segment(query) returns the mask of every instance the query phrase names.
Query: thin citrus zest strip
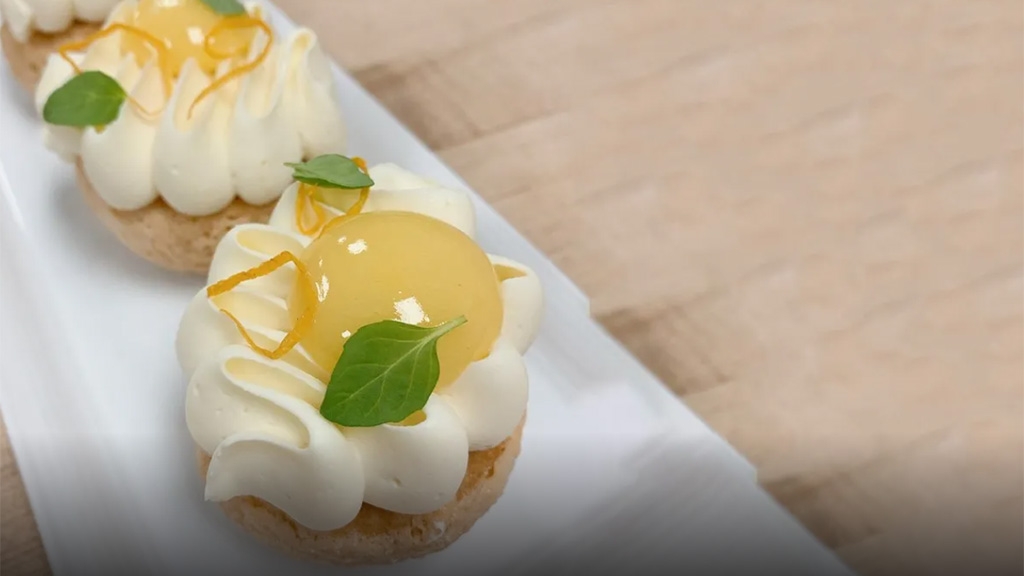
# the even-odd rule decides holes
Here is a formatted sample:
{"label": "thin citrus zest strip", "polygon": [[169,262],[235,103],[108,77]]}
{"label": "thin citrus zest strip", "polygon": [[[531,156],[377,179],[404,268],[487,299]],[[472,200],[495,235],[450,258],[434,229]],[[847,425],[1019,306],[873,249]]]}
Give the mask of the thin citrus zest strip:
{"label": "thin citrus zest strip", "polygon": [[[296,214],[296,227],[304,235],[311,236],[317,233],[324,224],[326,216],[322,206],[312,198],[316,190],[314,186],[304,183],[300,183],[297,193],[295,210]],[[312,227],[306,227],[304,223],[307,204],[311,206],[314,213],[314,222]]]}
{"label": "thin citrus zest strip", "polygon": [[208,287],[206,292],[209,299],[229,291],[246,281],[268,275],[289,262],[294,264],[303,282],[303,289],[307,292],[306,299],[308,303],[292,327],[275,349],[267,349],[256,344],[240,321],[227,310],[220,310],[233,321],[243,338],[254,350],[271,359],[278,359],[285,355],[301,341],[312,327],[319,304],[315,285],[302,261],[291,252],[285,251],[252,268],[235,274]]}
{"label": "thin citrus zest strip", "polygon": [[[169,75],[169,68],[166,64],[167,58],[167,46],[162,40],[141,29],[121,23],[112,23],[111,25],[94,33],[79,41],[64,44],[58,48],[58,53],[72,68],[76,74],[81,74],[82,70],[70,56],[70,52],[84,50],[97,41],[119,31],[133,35],[143,40],[155,53],[161,72],[165,98],[169,98],[172,88],[173,82]],[[160,112],[154,112],[145,108],[132,96],[128,94],[127,98],[134,107],[150,118],[155,118]]]}
{"label": "thin citrus zest strip", "polygon": [[347,212],[331,219],[324,226],[317,238],[321,237],[330,230],[334,228],[348,219],[357,215],[361,212],[369,196],[369,188],[361,188],[359,198]]}
{"label": "thin citrus zest strip", "polygon": [[[295,210],[296,226],[299,231],[307,236],[322,235],[322,229],[325,225],[325,212],[314,197],[317,187],[304,183],[300,183],[296,198]],[[360,191],[360,196],[356,203],[344,214],[350,216],[359,213],[367,200],[369,188],[365,188]],[[304,223],[307,203],[312,205],[315,217],[315,221],[311,227],[306,227]],[[365,160],[359,157],[353,157],[352,160],[360,170],[367,174],[368,170]],[[332,227],[341,221],[339,216],[326,223]]]}
{"label": "thin citrus zest strip", "polygon": [[[370,187],[361,188],[359,197],[355,203],[343,214],[333,218],[324,225],[317,238],[323,236],[328,230],[332,229],[343,222],[347,219],[359,214],[362,210],[369,196]],[[351,159],[361,171],[368,174],[368,169],[365,160],[360,157],[352,157]]]}
{"label": "thin citrus zest strip", "polygon": [[360,214],[368,199],[370,189],[368,187],[360,190],[360,194],[358,199],[346,213],[345,216],[354,216]]}
{"label": "thin citrus zest strip", "polygon": [[260,53],[250,62],[237,67],[215,80],[199,93],[189,107],[187,117],[191,118],[195,108],[200,102],[227,83],[236,78],[251,72],[261,65],[268,55],[272,47],[273,41],[273,32],[267,24],[259,19],[251,17],[241,17],[224,19],[212,28],[204,41],[204,48],[212,57],[217,58],[217,53],[210,51],[209,39],[214,36],[222,30],[233,29],[242,29],[256,27],[262,30],[267,36],[267,40]]}

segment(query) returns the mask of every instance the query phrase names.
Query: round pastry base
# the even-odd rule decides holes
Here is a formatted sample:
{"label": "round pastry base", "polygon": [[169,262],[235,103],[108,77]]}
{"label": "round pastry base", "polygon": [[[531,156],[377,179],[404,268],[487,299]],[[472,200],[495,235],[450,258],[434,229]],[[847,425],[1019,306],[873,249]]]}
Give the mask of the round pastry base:
{"label": "round pastry base", "polygon": [[33,32],[26,42],[20,42],[15,38],[6,25],[0,26],[0,44],[16,79],[28,92],[34,92],[50,54],[54,52],[63,44],[83,39],[101,28],[101,23],[75,21],[67,30],[53,34]]}
{"label": "round pastry base", "polygon": [[[311,530],[297,523],[281,510],[256,497],[237,497],[220,504],[227,516],[263,543],[300,559],[347,565],[387,564],[423,556],[444,549],[469,530],[473,525],[501,496],[519,451],[523,426],[521,422],[512,435],[495,448],[470,453],[466,475],[454,499],[435,512],[419,515],[407,515],[384,510],[364,503],[356,518],[343,528],[325,532]],[[199,450],[199,473],[205,478],[211,457]]]}
{"label": "round pastry base", "polygon": [[206,216],[187,216],[176,211],[160,198],[140,209],[127,211],[113,209],[103,201],[89,181],[79,160],[77,167],[77,181],[89,207],[105,225],[133,252],[166,269],[185,272],[207,273],[216,247],[224,235],[236,225],[247,223],[265,223],[269,218],[275,203],[258,206],[248,204],[237,198],[220,212]]}

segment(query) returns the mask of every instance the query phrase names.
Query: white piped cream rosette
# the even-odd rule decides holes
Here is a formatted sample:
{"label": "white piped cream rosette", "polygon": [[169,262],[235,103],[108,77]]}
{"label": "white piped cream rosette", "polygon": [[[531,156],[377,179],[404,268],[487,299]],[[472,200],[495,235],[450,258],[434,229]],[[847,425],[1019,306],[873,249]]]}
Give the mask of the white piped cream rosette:
{"label": "white piped cream rosette", "polygon": [[35,89],[49,54],[60,45],[86,36],[98,29],[119,0],[0,0],[0,39],[2,43],[4,56],[9,64],[12,75],[29,92]]}
{"label": "white piped cream rosette", "polygon": [[[418,422],[357,428],[340,426],[324,418],[319,411],[331,374],[300,344],[275,361],[252,349],[223,309],[236,317],[259,346],[274,347],[292,326],[287,303],[296,282],[297,267],[290,264],[211,299],[204,289],[191,301],[180,324],[176,343],[179,360],[189,380],[186,404],[187,427],[200,449],[212,457],[206,478],[206,500],[221,501],[252,495],[273,505],[310,530],[326,531],[343,527],[356,517],[363,503],[402,514],[422,514],[437,510],[454,498],[466,473],[468,452],[493,448],[514,433],[525,414],[528,392],[527,372],[522,356],[536,336],[542,312],[542,288],[536,275],[523,265],[501,257],[488,255],[498,278],[502,317],[499,333],[485,356],[474,361],[448,385],[433,390]],[[475,225],[472,203],[466,193],[442,187],[393,165],[383,164],[368,170],[375,184],[366,197],[362,212],[397,211],[417,213],[445,222],[473,238]],[[210,285],[262,263],[284,250],[299,254],[312,242],[296,226],[296,184],[285,191],[267,225],[251,224],[237,226],[226,235],[217,248],[208,279]],[[342,214],[338,210],[321,204],[331,217]],[[396,320],[404,313],[396,306]]]}

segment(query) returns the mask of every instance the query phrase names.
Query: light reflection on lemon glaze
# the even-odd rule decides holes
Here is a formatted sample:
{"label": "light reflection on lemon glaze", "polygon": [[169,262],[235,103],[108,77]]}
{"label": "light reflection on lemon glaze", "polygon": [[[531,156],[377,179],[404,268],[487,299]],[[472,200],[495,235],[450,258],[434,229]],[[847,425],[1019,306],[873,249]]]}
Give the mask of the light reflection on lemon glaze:
{"label": "light reflection on lemon glaze", "polygon": [[[176,340],[178,358],[189,382],[186,398],[186,420],[193,439],[212,459],[206,479],[206,499],[220,502],[241,495],[255,496],[275,505],[300,524],[316,530],[332,530],[350,523],[364,503],[407,515],[433,511],[455,498],[466,471],[468,451],[491,449],[512,434],[525,415],[529,379],[522,356],[538,331],[544,299],[537,275],[518,262],[483,253],[485,264],[465,274],[496,290],[500,311],[496,336],[481,336],[478,343],[490,340],[483,358],[474,359],[451,384],[436,388],[424,408],[400,422],[360,428],[337,426],[317,411],[331,374],[310,358],[307,338],[276,360],[254,351],[222,311],[231,311],[260,345],[272,349],[294,327],[289,308],[301,270],[290,264],[211,299],[204,290],[196,294],[185,313]],[[374,184],[361,216],[337,221],[338,209],[323,207],[338,223],[320,238],[337,240],[352,225],[399,212],[428,221],[427,226],[452,226],[465,235],[466,250],[449,255],[456,260],[475,250],[473,207],[466,193],[443,188],[389,164],[370,169]],[[291,252],[305,259],[318,240],[298,231],[295,215],[297,184],[283,194],[268,225],[245,224],[228,233],[218,247],[208,281],[213,284],[251,270],[277,253]],[[380,314],[404,315],[410,320],[429,317],[431,325],[445,322],[415,294],[380,306]],[[342,261],[373,254],[375,238],[364,236],[338,244]],[[330,277],[318,287],[330,300],[343,283],[372,283],[368,277]],[[454,336],[479,320],[470,320],[440,341]],[[342,195],[349,206],[359,193],[350,189]],[[424,242],[425,238],[408,235],[406,242]],[[351,330],[336,329],[335,336],[341,339]],[[439,262],[438,271],[457,264]]]}
{"label": "light reflection on lemon glaze", "polygon": [[[133,55],[140,68],[154,58],[163,79],[165,98],[169,98],[175,80],[180,74],[185,62],[192,60],[201,71],[214,79],[192,101],[188,109],[189,118],[201,101],[232,80],[255,70],[268,56],[273,42],[273,32],[259,15],[222,15],[215,12],[200,0],[140,0],[121,14],[121,21],[112,23],[82,40],[63,45],[58,50],[59,55],[78,73],[82,72],[70,53],[86,49],[95,42],[114,33],[121,32],[121,53]],[[223,61],[246,56],[259,30],[268,38],[262,48],[249,62],[237,64],[229,70],[218,76],[216,71]],[[148,117],[159,114],[146,108],[131,97],[131,102]]]}
{"label": "light reflection on lemon glaze", "polygon": [[[344,333],[353,333],[362,326],[384,320],[397,320],[419,325],[434,325],[463,314],[468,322],[438,342],[440,369],[438,387],[449,385],[471,362],[487,355],[501,328],[502,308],[497,275],[488,257],[473,240],[457,229],[439,220],[408,212],[370,212],[357,215],[328,230],[308,247],[300,257],[318,288],[319,309],[312,328],[301,342],[304,347],[321,366],[330,370],[338,360],[345,342]],[[289,300],[289,310],[296,320],[308,306],[306,291],[297,286]]]}
{"label": "light reflection on lemon glaze", "polygon": [[[499,283],[525,274],[513,267],[493,264],[487,254],[465,233],[444,221],[413,212],[385,211],[361,213],[369,197],[369,188],[361,189],[358,200],[345,212],[323,223],[327,211],[314,199],[316,188],[300,182],[296,191],[294,226],[302,233],[320,232],[299,256],[287,250],[247,270],[241,271],[208,287],[207,296],[211,299],[229,292],[242,283],[271,274],[289,261],[296,267],[295,284],[286,300],[292,326],[275,348],[269,349],[256,343],[242,322],[227,309],[222,308],[251,348],[269,358],[279,359],[300,343],[319,368],[330,373],[342,353],[346,341],[363,326],[387,320],[425,326],[462,316],[469,325],[440,341],[437,348],[440,371],[436,386],[439,390],[450,384],[473,362],[486,357],[502,328],[502,305]],[[303,218],[307,203],[312,205],[316,219],[313,229],[306,229]],[[366,163],[360,158],[353,159],[360,170],[367,172]]]}
{"label": "light reflection on lemon glaze", "polygon": [[[246,53],[256,34],[255,27],[219,31],[226,19],[240,20],[247,17],[225,16],[216,13],[199,0],[140,0],[124,24],[140,29],[161,40],[166,47],[168,72],[174,77],[178,76],[185,61],[191,58],[207,75],[213,75],[222,58]],[[134,37],[125,37],[122,42],[122,52],[133,54],[140,66],[152,57],[152,47]]]}
{"label": "light reflection on lemon glaze", "polygon": [[[345,153],[345,127],[329,63],[314,32],[302,27],[280,38],[272,37],[259,4],[249,3],[247,15],[219,16],[198,0],[126,0],[113,9],[99,37],[65,48],[67,59],[56,53],[49,58],[36,91],[35,104],[41,115],[48,98],[78,71],[95,70],[109,75],[125,90],[129,102],[122,106],[116,119],[101,128],[77,128],[47,124],[44,128],[44,144],[68,161],[80,161],[85,175],[103,201],[117,210],[132,211],[162,197],[177,213],[201,217],[219,212],[237,198],[251,205],[264,205],[277,199],[290,182],[290,171],[284,164],[330,153]],[[175,30],[198,17],[192,35],[176,36]],[[195,57],[200,51],[208,57],[205,64]],[[145,16],[150,8],[159,12],[158,17]],[[164,20],[164,11],[175,15]],[[211,71],[210,59],[218,61]]]}
{"label": "light reflection on lemon glaze", "polygon": [[298,256],[287,250],[252,268],[237,273],[208,287],[206,293],[210,299],[227,293],[244,282],[270,275],[289,261],[296,267],[295,284],[288,297],[287,305],[292,327],[273,350],[257,344],[239,319],[225,308],[221,311],[231,319],[248,345],[268,358],[279,359],[299,344],[325,372],[330,372],[340,356],[347,339],[361,327],[384,320],[394,320],[417,325],[428,325],[463,315],[467,325],[440,341],[437,350],[441,370],[436,386],[442,388],[456,379],[470,363],[487,356],[502,327],[503,317],[499,281],[524,275],[508,266],[496,267],[471,238],[443,221],[411,212],[384,211],[360,214],[357,209],[338,217]]}

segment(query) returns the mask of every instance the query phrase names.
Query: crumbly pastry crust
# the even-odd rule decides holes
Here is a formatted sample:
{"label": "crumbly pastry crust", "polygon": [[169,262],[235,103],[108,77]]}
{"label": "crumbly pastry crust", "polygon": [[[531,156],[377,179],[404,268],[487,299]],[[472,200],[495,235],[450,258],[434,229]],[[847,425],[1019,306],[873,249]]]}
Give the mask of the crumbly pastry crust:
{"label": "crumbly pastry crust", "polygon": [[59,33],[52,34],[33,32],[26,42],[19,42],[4,23],[0,28],[0,42],[13,74],[26,91],[34,92],[50,54],[54,52],[63,44],[83,39],[101,28],[103,23],[76,21],[69,28]]}
{"label": "crumbly pastry crust", "polygon": [[[281,510],[258,498],[249,496],[233,498],[220,504],[227,516],[261,542],[300,559],[348,565],[385,564],[423,556],[447,547],[470,529],[473,525],[501,496],[519,452],[523,425],[522,421],[511,436],[494,448],[470,453],[466,475],[454,499],[437,511],[420,515],[407,515],[384,510],[365,503],[354,520],[343,528],[324,532],[311,530],[297,523]],[[205,478],[211,457],[199,449],[199,473]]]}
{"label": "crumbly pastry crust", "polygon": [[236,198],[224,210],[208,216],[188,216],[176,211],[160,198],[146,206],[136,210],[124,211],[114,209],[104,202],[89,181],[79,160],[77,164],[77,181],[88,205],[96,215],[129,249],[146,259],[164,268],[184,272],[207,273],[218,243],[229,230],[238,224],[267,222],[276,202],[255,206]]}

